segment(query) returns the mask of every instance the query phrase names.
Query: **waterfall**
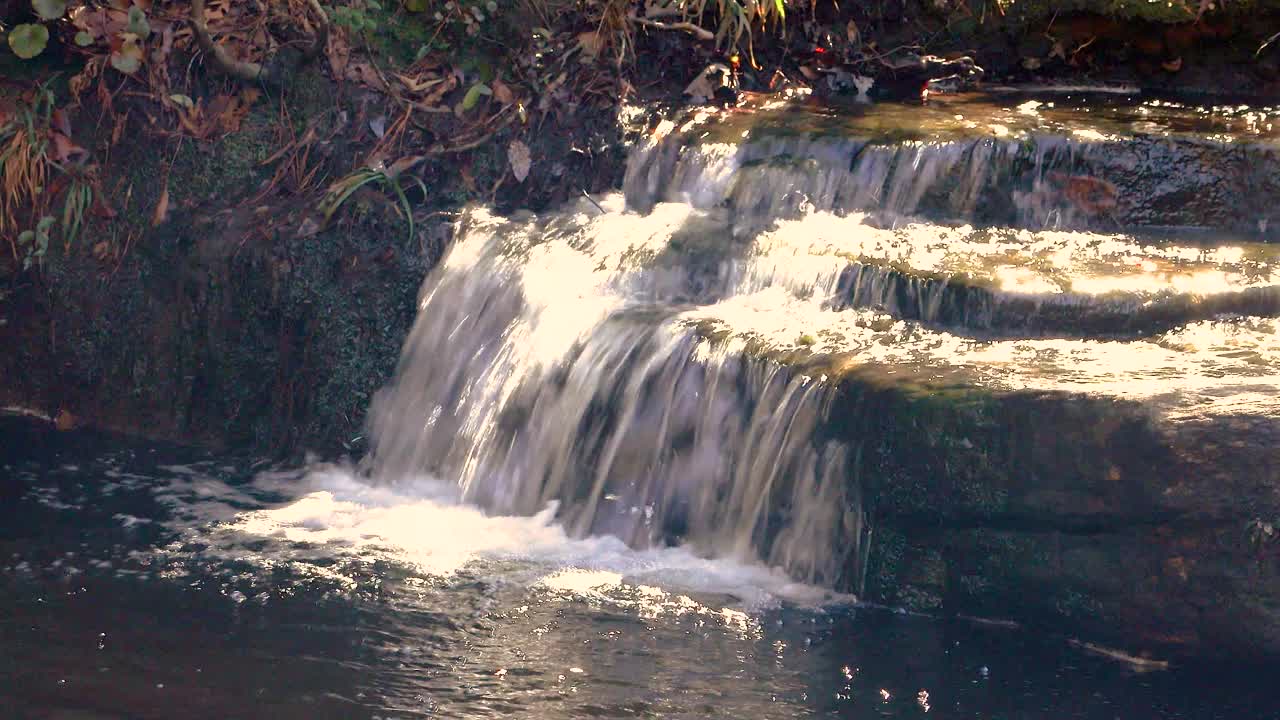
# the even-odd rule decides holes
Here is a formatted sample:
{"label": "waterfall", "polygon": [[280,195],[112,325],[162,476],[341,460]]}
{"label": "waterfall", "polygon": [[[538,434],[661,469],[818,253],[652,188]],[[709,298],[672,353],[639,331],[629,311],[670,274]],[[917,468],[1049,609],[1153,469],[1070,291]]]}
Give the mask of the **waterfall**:
{"label": "waterfall", "polygon": [[[1170,413],[1258,403],[1255,382],[1270,366],[1218,350],[1243,342],[1266,347],[1280,308],[1280,278],[1267,245],[1183,242],[1096,231],[1078,195],[1053,184],[1092,165],[1118,167],[1157,146],[1134,143],[1127,157],[1079,132],[862,139],[862,135],[767,132],[774,117],[761,115],[662,124],[633,149],[622,192],[537,215],[496,216],[480,208],[467,211],[448,256],[427,278],[394,382],[376,397],[370,413],[373,476],[387,482],[424,473],[456,480],[462,497],[490,512],[532,515],[552,507],[569,533],[617,535],[635,546],[682,543],[702,553],[774,565],[801,581],[860,590],[866,571],[869,528],[862,475],[883,447],[840,426],[841,383],[852,371],[910,395],[929,394],[936,383],[988,393],[1066,391],[1168,402]],[[1201,393],[1198,405],[1167,393],[1174,376],[1185,393]],[[1257,317],[1257,324],[1220,322],[1225,315]],[[1210,381],[1189,383],[1201,367],[1213,367]],[[1194,330],[1195,344],[1177,339]]]}
{"label": "waterfall", "polygon": [[[604,199],[605,214],[587,203],[547,220],[532,218],[505,220],[474,211],[449,257],[423,288],[418,319],[405,348],[396,382],[377,397],[371,414],[376,474],[387,479],[428,472],[457,478],[465,498],[495,512],[533,514],[556,502],[567,529],[577,534],[612,533],[638,545],[682,542],[709,554],[769,562],[805,581],[832,584],[861,576],[859,543],[865,522],[850,457],[857,450],[824,435],[832,389],[814,378],[744,354],[740,345],[718,343],[698,331],[689,310],[760,282],[761,267],[718,254],[732,247],[728,229],[710,214],[685,205],[665,204],[646,216],[622,212],[620,197]],[[682,265],[667,265],[659,257],[693,227],[702,235],[720,228],[718,250]],[[825,292],[835,291],[839,273],[832,273]]]}

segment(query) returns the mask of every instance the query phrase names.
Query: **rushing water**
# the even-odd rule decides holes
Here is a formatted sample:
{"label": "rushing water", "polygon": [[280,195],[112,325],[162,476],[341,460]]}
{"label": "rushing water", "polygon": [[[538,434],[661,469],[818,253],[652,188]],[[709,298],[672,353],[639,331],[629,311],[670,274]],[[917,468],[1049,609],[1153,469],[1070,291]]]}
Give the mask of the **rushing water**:
{"label": "rushing water", "polygon": [[574,540],[549,518],[486,515],[456,501],[455,485],[422,478],[391,488],[374,488],[339,467],[273,472],[238,458],[212,458],[85,435],[58,435],[5,419],[0,428],[7,452],[0,468],[0,686],[0,717],[24,720],[497,717],[870,718],[1236,719],[1269,717],[1280,698],[1257,678],[1182,672],[1141,673],[1060,643],[999,628],[955,624],[851,606],[846,598],[795,583],[759,566],[707,560],[681,549],[634,550],[607,536]]}
{"label": "rushing water", "polygon": [[[893,107],[831,115],[787,106],[659,124],[633,151],[624,190],[536,215],[467,211],[448,256],[426,280],[396,376],[370,408],[370,454],[353,465],[282,470],[152,448],[104,447],[90,435],[56,436],[7,420],[0,490],[0,601],[13,610],[0,623],[0,711],[12,718],[329,717],[510,716],[1128,718],[1262,717],[1280,705],[1271,688],[1186,672],[1146,674],[1080,652],[1062,640],[860,606],[876,531],[868,487],[909,479],[872,477],[918,428],[896,428],[897,446],[852,429],[886,425],[875,404],[851,408],[848,392],[862,383],[911,396],[960,389],[977,396],[1089,399],[1118,427],[1137,414],[1170,464],[1192,443],[1203,475],[1211,469],[1201,444],[1266,473],[1269,460],[1231,436],[1206,443],[1185,428],[1268,428],[1280,410],[1280,267],[1268,207],[1241,200],[1226,216],[1190,208],[1205,225],[1193,231],[1138,226],[1186,189],[1170,179],[1137,199],[1088,173],[1129,173],[1140,184],[1146,163],[1210,152],[1183,109],[1160,105],[1105,111],[1092,123],[1036,104],[1009,102],[988,107],[977,126],[971,104],[918,113],[905,135]],[[1273,111],[1219,113],[1211,151],[1274,162]],[[1107,466],[1108,477],[1161,470],[1145,456]],[[1234,180],[1266,189],[1276,166],[1263,163]],[[1145,140],[1117,138],[1119,118],[1142,130]],[[959,427],[954,452],[974,449]]]}

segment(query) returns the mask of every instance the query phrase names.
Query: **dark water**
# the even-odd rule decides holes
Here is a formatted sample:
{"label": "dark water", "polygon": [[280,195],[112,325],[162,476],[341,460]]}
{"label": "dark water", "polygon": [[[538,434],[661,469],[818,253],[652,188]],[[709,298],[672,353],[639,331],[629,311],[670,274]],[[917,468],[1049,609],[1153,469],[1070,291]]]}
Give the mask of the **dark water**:
{"label": "dark water", "polygon": [[1260,718],[1280,716],[1280,694],[1266,673],[1187,670],[1141,673],[1051,639],[862,608],[755,568],[701,560],[679,550],[632,551],[609,539],[569,540],[545,518],[487,518],[428,489],[373,490],[341,469],[271,472],[245,458],[214,457],[74,433],[56,435],[10,418],[0,428],[0,718],[167,718],[667,717],[784,718],[794,717],[1055,719]]}

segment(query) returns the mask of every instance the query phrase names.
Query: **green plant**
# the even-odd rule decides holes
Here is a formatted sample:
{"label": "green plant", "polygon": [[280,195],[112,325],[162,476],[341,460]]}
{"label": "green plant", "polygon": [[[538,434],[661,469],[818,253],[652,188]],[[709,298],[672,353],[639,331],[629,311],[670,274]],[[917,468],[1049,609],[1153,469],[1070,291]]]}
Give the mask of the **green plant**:
{"label": "green plant", "polygon": [[[85,215],[95,200],[94,167],[83,163],[87,152],[72,143],[67,117],[56,109],[54,94],[44,86],[34,90],[26,102],[21,103],[7,116],[0,116],[0,234],[11,233],[21,227],[21,217],[32,218],[42,216],[57,196],[64,181],[67,189],[63,199],[61,228],[64,246],[69,248],[82,229]],[[14,260],[20,257],[19,246],[25,246],[24,269],[43,257],[54,218],[43,216],[34,230],[26,230],[15,238],[9,234]]]}
{"label": "green plant", "polygon": [[382,10],[384,6],[377,0],[364,0],[364,1],[336,7],[332,11],[332,21],[337,25],[345,28],[353,34],[364,36],[379,30],[379,23],[374,13]]}
{"label": "green plant", "polygon": [[[105,15],[94,13],[88,3],[77,3],[77,10],[90,10],[90,12],[68,12],[68,0],[32,0],[31,4],[41,22],[18,24],[8,34],[8,44],[15,55],[24,60],[35,58],[44,52],[50,38],[49,24],[68,18],[77,31],[73,38],[76,45],[91,53],[95,47],[101,52],[107,54],[112,67],[125,74],[135,74],[140,67],[145,56],[142,45],[152,33],[148,17],[144,9],[138,5],[131,5],[124,9],[117,8],[102,11]],[[109,16],[110,22],[102,21]]]}
{"label": "green plant", "polygon": [[715,36],[716,48],[737,49],[745,37],[749,53],[753,51],[753,29],[757,24],[764,30],[771,22],[780,28],[784,26],[786,13],[784,0],[673,0],[672,4],[679,8],[681,16],[687,21],[698,22],[712,6],[719,20]]}
{"label": "green plant", "polygon": [[50,167],[48,152],[48,131],[54,109],[54,97],[46,88],[39,88],[30,102],[20,103],[8,117],[0,116],[0,234],[16,230],[20,208],[28,208],[37,213],[41,208]]}
{"label": "green plant", "polygon": [[[384,190],[390,189],[397,198],[406,217],[408,228],[408,236],[411,242],[414,236],[414,222],[411,207],[407,196],[400,182],[401,176],[421,160],[421,155],[400,160],[388,167],[380,165],[360,168],[331,185],[319,207],[326,225],[342,205],[360,188],[371,185],[380,185]],[[409,175],[425,196],[427,188],[420,178]]]}
{"label": "green plant", "polygon": [[49,246],[49,234],[56,221],[53,217],[45,216],[38,223],[34,230],[26,230],[18,235],[18,246],[24,249],[23,266],[24,271],[30,269],[33,264],[42,265]]}

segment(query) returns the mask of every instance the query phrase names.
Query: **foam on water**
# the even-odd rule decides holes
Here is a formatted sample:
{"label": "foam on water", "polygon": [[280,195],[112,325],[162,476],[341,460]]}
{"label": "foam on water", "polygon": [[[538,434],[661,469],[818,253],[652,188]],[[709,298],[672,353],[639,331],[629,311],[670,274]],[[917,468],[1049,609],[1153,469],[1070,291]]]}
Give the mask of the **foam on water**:
{"label": "foam on water", "polygon": [[[554,519],[554,504],[534,516],[494,516],[458,500],[458,485],[423,476],[390,487],[372,485],[343,466],[319,466],[305,473],[265,473],[248,486],[234,487],[189,468],[181,469],[158,494],[173,514],[167,526],[182,538],[157,553],[168,565],[201,565],[205,570],[246,565],[261,576],[247,584],[256,590],[266,586],[265,577],[284,568],[305,582],[318,580],[351,592],[359,589],[365,569],[381,562],[431,580],[444,581],[462,577],[521,583],[580,598],[604,600],[645,613],[758,611],[784,604],[809,607],[851,602],[852,598],[791,580],[783,572],[758,565],[700,557],[686,548],[671,547],[634,550],[612,535],[571,538]],[[128,528],[139,519],[121,515],[117,519]],[[242,567],[234,567],[241,585],[246,578]],[[232,590],[244,598],[247,588]]]}

